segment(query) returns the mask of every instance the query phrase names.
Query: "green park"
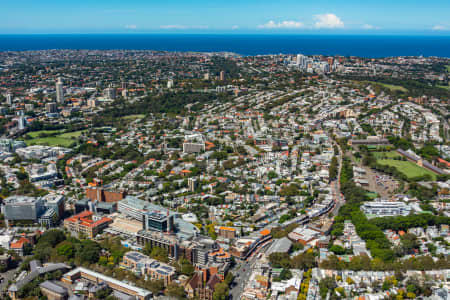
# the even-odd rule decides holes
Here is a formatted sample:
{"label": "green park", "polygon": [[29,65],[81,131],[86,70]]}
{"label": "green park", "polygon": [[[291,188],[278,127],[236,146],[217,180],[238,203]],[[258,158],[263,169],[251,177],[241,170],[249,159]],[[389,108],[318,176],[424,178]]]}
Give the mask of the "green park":
{"label": "green park", "polygon": [[84,132],[82,131],[65,132],[60,130],[44,130],[38,131],[28,133],[24,141],[29,145],[41,145],[54,146],[69,147],[73,145],[78,137]]}

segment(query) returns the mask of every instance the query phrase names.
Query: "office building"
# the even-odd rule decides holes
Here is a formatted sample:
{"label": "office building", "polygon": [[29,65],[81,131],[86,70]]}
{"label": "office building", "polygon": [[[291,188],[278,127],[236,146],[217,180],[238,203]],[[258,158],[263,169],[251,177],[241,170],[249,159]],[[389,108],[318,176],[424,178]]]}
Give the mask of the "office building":
{"label": "office building", "polygon": [[186,142],[188,143],[183,143],[183,152],[186,153],[199,153],[203,151],[205,151],[205,144],[203,143],[198,143]]}
{"label": "office building", "polygon": [[54,102],[50,102],[52,103],[46,103],[45,108],[46,106],[46,111],[49,113],[57,113],[57,104]]}
{"label": "office building", "polygon": [[60,219],[64,217],[65,195],[48,195],[43,197],[45,201],[45,207],[48,209],[53,209],[55,212],[59,220]]}
{"label": "office building", "polygon": [[[140,199],[133,196],[128,196],[122,200],[118,201],[118,211],[122,214],[130,217],[140,221],[149,220],[154,221],[160,217],[162,221],[166,218],[168,213],[172,217],[174,213],[169,212],[168,210],[162,207]],[[173,224],[173,217],[172,221],[167,224]],[[164,228],[168,228],[165,225]],[[156,227],[157,229],[159,225]]]}
{"label": "office building", "polygon": [[162,232],[170,232],[173,230],[174,226],[174,219],[173,215],[169,215],[169,214],[168,210],[166,213],[158,211],[152,211],[144,214],[144,229],[146,230],[150,230]]}
{"label": "office building", "polygon": [[127,196],[126,198],[118,202],[118,212],[123,215],[143,223],[144,232],[159,232],[165,235],[170,235],[174,233],[176,237],[182,240],[190,239],[198,234],[199,230],[196,226],[180,218],[177,213],[169,211],[165,208],[137,198],[132,196]]}
{"label": "office building", "polygon": [[115,88],[110,87],[105,89],[103,94],[106,99],[113,100],[116,98],[116,92]]}
{"label": "office building", "polygon": [[34,105],[32,104],[25,104],[25,111],[30,112],[34,110]]}
{"label": "office building", "polygon": [[301,54],[298,54],[297,57],[296,61],[297,65],[300,69],[306,69],[308,64],[308,57],[305,56]]}
{"label": "office building", "polygon": [[67,154],[71,152],[72,150],[67,148],[59,147],[55,147],[36,145],[32,145],[34,146],[30,146],[17,149],[16,152],[20,157],[27,159],[39,159],[37,160],[43,159],[49,157],[55,157],[55,160],[58,156],[62,156]]}
{"label": "office building", "polygon": [[220,78],[220,81],[224,81],[225,79],[225,71],[221,71],[220,73],[220,77],[219,75]]}
{"label": "office building", "polygon": [[75,210],[75,214],[78,214],[85,211],[94,211],[91,204],[92,202],[88,199],[84,198],[86,199],[77,200],[74,205]]}
{"label": "office building", "polygon": [[20,148],[24,148],[26,147],[26,143],[23,141],[16,140],[10,139],[0,139],[0,151],[9,152],[15,152],[15,150]]}
{"label": "office building", "polygon": [[332,70],[334,63],[334,58],[332,57],[328,57],[327,60],[329,67],[329,71],[333,71],[333,68]]}
{"label": "office building", "polygon": [[177,259],[179,258],[179,251],[178,241],[175,236],[166,234],[161,232],[153,231],[143,230],[138,232],[136,237],[137,239],[137,243],[142,246],[144,246],[149,243],[151,247],[159,247],[165,249],[169,257]]}
{"label": "office building", "polygon": [[133,272],[140,276],[145,275],[147,276],[147,279],[154,280],[163,280],[166,287],[175,277],[176,272],[175,268],[167,264],[160,262],[145,255],[139,252],[131,251],[124,254],[121,264],[120,262],[120,267]]}
{"label": "office building", "polygon": [[410,206],[402,202],[394,202],[379,200],[375,200],[377,201],[366,202],[361,206],[361,210],[367,215],[372,215],[376,217],[399,216],[405,216],[409,215],[412,210]]}
{"label": "office building", "polygon": [[150,210],[150,203],[139,199],[135,197],[131,196],[127,196],[126,198],[118,202],[118,211],[123,214],[139,221],[143,221],[144,219],[144,213],[149,210]]}
{"label": "office building", "polygon": [[31,182],[36,182],[44,180],[49,180],[56,179],[58,176],[58,171],[56,165],[57,164],[52,163],[45,166],[46,165],[36,164],[29,165],[25,168],[29,176],[30,183]]}
{"label": "office building", "polygon": [[24,196],[11,196],[3,200],[2,212],[8,224],[11,221],[21,221],[26,220],[30,221],[37,222],[39,217],[45,212],[44,200],[41,198],[30,197]]}
{"label": "office building", "polygon": [[62,104],[64,104],[65,100],[64,99],[64,94],[62,78],[60,77],[58,77],[58,81],[56,83],[56,99],[57,103]]}
{"label": "office building", "polygon": [[225,263],[231,261],[231,255],[227,252],[223,251],[223,249],[219,247],[219,244],[215,241],[209,238],[201,237],[196,237],[188,241],[183,241],[180,245],[180,256],[182,256],[189,260],[193,265],[201,267],[205,267],[215,263]]}
{"label": "office building", "polygon": [[208,254],[218,249],[217,243],[215,241],[208,239],[203,239],[198,242],[198,244],[197,242],[193,248],[193,261],[192,259],[193,264],[197,265],[206,266],[208,262]]}
{"label": "office building", "polygon": [[59,218],[58,217],[54,209],[47,209],[43,215],[39,218],[39,224],[43,227],[48,227],[46,228],[52,227],[55,225],[55,221]]}
{"label": "office building", "polygon": [[143,222],[144,228],[146,230],[162,232],[171,232],[175,230],[174,221],[174,216],[167,210],[161,207],[139,199],[134,197],[129,196],[119,202],[118,207],[118,211],[123,214]]}
{"label": "office building", "polygon": [[51,195],[46,195],[48,196],[35,198],[36,197],[18,196],[11,196],[3,200],[2,212],[8,225],[17,221],[31,221],[35,223],[39,223],[43,226],[50,227],[63,217],[64,213],[64,196],[58,195],[55,196]]}
{"label": "office building", "polygon": [[97,107],[98,103],[98,101],[96,99],[92,98],[91,98],[87,100],[87,106],[91,108],[93,108]]}

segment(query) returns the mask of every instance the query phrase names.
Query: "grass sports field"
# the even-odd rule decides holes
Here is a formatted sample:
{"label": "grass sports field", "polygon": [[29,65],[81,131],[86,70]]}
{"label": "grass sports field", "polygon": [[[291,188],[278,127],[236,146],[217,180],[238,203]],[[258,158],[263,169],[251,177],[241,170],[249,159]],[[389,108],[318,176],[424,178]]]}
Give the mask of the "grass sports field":
{"label": "grass sports field", "polygon": [[[57,134],[61,131],[55,130],[47,131],[40,131],[32,132],[26,134],[32,138],[25,140],[27,145],[43,145],[54,146],[69,147],[75,143],[74,139],[80,136],[83,131],[77,131],[65,133]],[[53,135],[55,136],[39,137],[43,134]]]}
{"label": "grass sports field", "polygon": [[369,83],[377,84],[389,89],[392,91],[397,91],[406,92],[408,91],[405,87],[397,85],[388,84],[377,82],[375,82],[369,81]]}
{"label": "grass sports field", "polygon": [[145,115],[143,114],[136,114],[134,115],[130,115],[122,117],[122,119],[129,121],[133,121],[137,119],[141,119],[145,117]]}
{"label": "grass sports field", "polygon": [[375,192],[367,192],[366,195],[368,197],[372,200],[377,198],[378,196],[379,195]]}
{"label": "grass sports field", "polygon": [[377,160],[385,158],[389,158],[387,159],[398,157],[401,155],[396,152],[397,151],[391,151],[387,152],[372,152],[373,155]]}
{"label": "grass sports field", "polygon": [[404,174],[409,178],[413,178],[418,176],[422,176],[428,174],[432,177],[433,180],[436,180],[436,174],[409,161],[405,161],[389,159],[381,159],[376,161],[382,165],[392,166],[394,167],[399,171]]}
{"label": "grass sports field", "polygon": [[32,138],[36,138],[40,136],[38,135],[45,134],[55,134],[59,132],[59,130],[42,130],[40,131],[36,131],[27,133],[27,135],[31,137]]}

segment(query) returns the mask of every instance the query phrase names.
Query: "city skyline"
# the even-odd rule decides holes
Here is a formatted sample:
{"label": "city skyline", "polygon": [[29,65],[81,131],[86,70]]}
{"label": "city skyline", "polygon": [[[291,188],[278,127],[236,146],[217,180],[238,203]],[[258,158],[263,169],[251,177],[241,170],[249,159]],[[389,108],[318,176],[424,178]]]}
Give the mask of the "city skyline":
{"label": "city skyline", "polygon": [[225,2],[211,1],[207,2],[198,0],[190,1],[146,1],[136,0],[123,3],[119,1],[97,1],[93,2],[84,0],[74,3],[70,1],[21,1],[9,2],[2,4],[3,15],[0,21],[0,34],[13,34],[80,33],[205,33],[304,34],[398,34],[445,35],[450,34],[450,24],[448,17],[450,2],[442,0],[422,1],[374,1],[357,2],[353,0],[339,1],[329,1],[321,0],[313,2],[285,0],[275,3],[268,1],[247,1],[243,3],[235,0]]}

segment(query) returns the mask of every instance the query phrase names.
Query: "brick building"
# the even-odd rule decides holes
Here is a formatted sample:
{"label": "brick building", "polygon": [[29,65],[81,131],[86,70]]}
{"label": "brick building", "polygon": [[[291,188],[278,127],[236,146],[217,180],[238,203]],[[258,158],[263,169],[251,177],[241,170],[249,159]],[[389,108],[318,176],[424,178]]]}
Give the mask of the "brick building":
{"label": "brick building", "polygon": [[225,238],[230,239],[234,239],[236,236],[236,229],[234,228],[221,226],[219,229],[219,236]]}
{"label": "brick building", "polygon": [[90,188],[86,189],[86,197],[94,201],[96,200],[100,202],[117,202],[125,198],[127,194],[126,191],[108,191],[98,187],[96,188]]}
{"label": "brick building", "polygon": [[85,211],[83,212],[68,218],[64,220],[64,226],[67,230],[73,234],[77,234],[77,235],[81,234],[89,238],[93,238],[100,232],[113,222],[113,220],[109,218],[105,217],[99,218],[101,219],[94,220],[93,216],[93,212],[89,211]]}

